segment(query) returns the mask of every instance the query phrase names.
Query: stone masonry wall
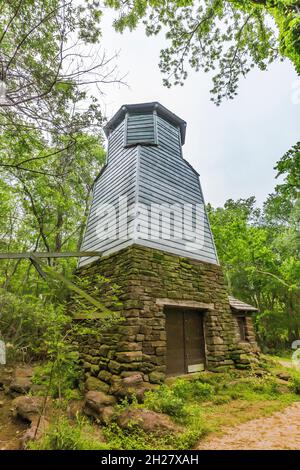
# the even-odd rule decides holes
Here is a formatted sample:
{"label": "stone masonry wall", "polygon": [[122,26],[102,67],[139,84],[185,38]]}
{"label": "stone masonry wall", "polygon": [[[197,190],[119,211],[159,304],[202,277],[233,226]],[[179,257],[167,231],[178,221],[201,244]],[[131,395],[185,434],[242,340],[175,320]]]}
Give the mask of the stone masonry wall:
{"label": "stone masonry wall", "polygon": [[246,342],[240,342],[239,329],[237,319],[238,313],[234,312],[233,315],[235,332],[235,336],[236,348],[231,356],[235,362],[235,367],[239,369],[245,369],[249,367],[250,360],[254,364],[259,362],[259,355],[260,351],[257,343],[255,333],[252,317],[252,313],[245,314],[245,312],[238,312],[244,316],[245,316],[246,324]]}
{"label": "stone masonry wall", "polygon": [[204,332],[205,336],[207,368],[211,370],[221,370],[241,363],[246,365],[245,352],[245,348],[238,343],[236,325],[236,321],[229,307],[228,295],[220,266],[192,260],[145,247],[134,245],[100,260],[79,270],[76,275],[88,276],[91,281],[96,274],[101,274],[120,286],[121,313],[125,320],[112,331],[101,335],[98,339],[88,338],[80,343],[80,348],[83,359],[88,389],[94,389],[117,394],[121,382],[134,375],[139,376],[144,385],[160,383],[164,381],[166,370],[166,338],[164,306],[157,303],[157,299],[168,299],[172,301],[200,302],[213,305],[212,309],[204,312]]}

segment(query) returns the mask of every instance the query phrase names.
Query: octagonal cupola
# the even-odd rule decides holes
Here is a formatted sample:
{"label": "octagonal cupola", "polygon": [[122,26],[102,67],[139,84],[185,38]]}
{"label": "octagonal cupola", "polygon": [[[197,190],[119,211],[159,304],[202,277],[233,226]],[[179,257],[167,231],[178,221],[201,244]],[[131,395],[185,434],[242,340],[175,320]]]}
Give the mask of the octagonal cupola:
{"label": "octagonal cupola", "polygon": [[159,145],[158,118],[159,117],[167,122],[174,127],[174,133],[173,140],[180,138],[180,144],[183,145],[185,140],[186,122],[157,102],[153,102],[149,103],[135,104],[127,105],[123,105],[120,109],[108,123],[105,127],[105,132],[108,139],[111,134],[122,121],[124,121],[124,146],[127,147],[137,145]]}

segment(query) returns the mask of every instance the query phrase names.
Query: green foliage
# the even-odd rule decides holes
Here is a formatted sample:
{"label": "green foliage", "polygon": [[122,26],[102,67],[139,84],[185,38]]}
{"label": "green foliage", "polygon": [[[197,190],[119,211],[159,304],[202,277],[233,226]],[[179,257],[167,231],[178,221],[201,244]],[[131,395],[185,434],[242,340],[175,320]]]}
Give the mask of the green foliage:
{"label": "green foliage", "polygon": [[[87,129],[86,125],[99,123],[100,113],[96,99],[90,96],[81,84],[89,75],[89,64],[85,70],[79,65],[81,57],[84,53],[84,46],[94,44],[100,37],[100,22],[101,16],[93,0],[86,0],[75,2],[68,2],[64,0],[27,0],[6,2],[1,0],[0,34],[1,54],[1,78],[7,85],[7,106],[0,106],[0,127],[19,129],[24,136],[24,128],[30,129],[37,127],[59,134],[64,127],[64,132],[76,133],[76,128]],[[84,101],[86,111],[79,111],[74,105]],[[94,70],[102,68],[100,64]]]}
{"label": "green foliage", "polygon": [[299,147],[297,143],[278,163],[276,167],[278,174],[284,177],[283,183],[277,186],[274,193],[269,196],[262,211],[256,209],[254,197],[236,201],[228,200],[222,208],[213,209],[209,205],[208,210],[218,252],[222,264],[224,268],[228,286],[233,295],[259,308],[259,312],[255,318],[255,324],[262,346],[276,349],[290,347],[292,341],[299,338],[300,322],[300,287],[299,226],[300,216],[299,193],[300,170]]}
{"label": "green foliage", "polygon": [[280,395],[277,382],[273,377],[267,376],[262,378],[252,377],[247,378],[238,382],[232,391],[230,391],[230,396],[234,399],[242,399],[250,401],[256,401],[259,397],[262,399],[273,399]]}
{"label": "green foliage", "polygon": [[188,381],[183,379],[177,379],[175,383],[173,384],[172,389],[175,395],[180,398],[185,399],[205,400],[211,398],[214,392],[213,386],[207,383],[204,383],[199,380],[192,381]]}
{"label": "green foliage", "polygon": [[233,98],[237,94],[238,80],[246,75],[255,66],[262,70],[266,70],[269,63],[277,59],[278,55],[289,58],[295,66],[296,71],[300,74],[300,35],[299,0],[282,0],[276,3],[262,0],[212,0],[175,0],[168,3],[150,0],[144,0],[130,3],[117,0],[106,0],[106,4],[119,12],[114,24],[117,31],[123,32],[127,28],[133,31],[141,21],[145,24],[145,28],[147,36],[156,35],[164,29],[168,46],[161,50],[159,67],[164,75],[163,83],[167,86],[183,84],[188,75],[189,68],[213,73],[212,99],[219,105],[223,98]]}
{"label": "green foliage", "polygon": [[133,424],[125,430],[121,429],[116,423],[113,423],[103,429],[103,434],[110,448],[116,450],[150,450],[154,448],[157,449],[161,448],[161,441],[156,437],[148,433],[146,433],[137,426],[138,425]]}
{"label": "green foliage", "polygon": [[108,445],[95,437],[95,430],[86,419],[80,418],[75,423],[71,423],[65,418],[59,418],[49,427],[41,439],[30,444],[29,448],[33,450],[109,450]]}
{"label": "green foliage", "polygon": [[[171,386],[163,385],[156,390],[147,393],[145,399],[144,406],[157,412],[165,413],[179,421],[188,425],[190,432],[193,421],[193,416],[197,407],[203,402],[211,402],[217,405],[225,404],[238,399],[250,401],[254,401],[262,399],[277,399],[280,395],[277,382],[273,376],[269,375],[259,378],[255,376],[246,378],[240,377],[237,373],[227,374],[209,374],[201,379],[201,377],[193,380],[189,380],[182,378],[177,379]],[[195,425],[195,431],[206,432],[206,429],[200,418]]]}
{"label": "green foliage", "polygon": [[[1,308],[0,323],[0,337],[8,344],[9,358],[17,360],[38,360],[52,357],[53,353],[61,349],[62,361],[65,354],[67,363],[76,359],[76,346],[68,341],[73,338],[85,337],[92,335],[98,338],[100,333],[109,329],[120,323],[123,319],[113,310],[119,306],[118,298],[119,290],[117,286],[109,284],[101,275],[99,280],[106,284],[107,290],[103,297],[103,302],[112,309],[110,315],[97,320],[97,324],[91,319],[99,313],[95,307],[86,301],[79,298],[74,298],[74,305],[69,308],[51,298],[56,291],[62,288],[54,283],[46,284],[37,278],[39,290],[44,293],[37,296],[27,294],[20,296],[0,288],[0,304]],[[97,294],[101,299],[101,290],[92,283],[99,278],[97,276],[88,282],[84,281],[84,286],[79,282],[80,287]],[[76,314],[87,320],[72,322],[71,314]],[[69,357],[68,348],[72,348],[69,354],[73,357]],[[80,281],[76,277],[75,282]]]}
{"label": "green foliage", "polygon": [[122,429],[115,423],[104,428],[103,433],[110,448],[122,450],[176,449],[192,449],[198,441],[210,432],[220,430],[220,424],[227,425],[226,417],[222,419],[223,414],[228,417],[232,411],[230,403],[234,400],[239,400],[241,408],[246,409],[253,407],[255,411],[257,403],[269,403],[271,412],[297,400],[296,389],[299,379],[298,374],[295,375],[295,382],[285,386],[279,383],[276,377],[278,370],[278,363],[270,361],[267,372],[261,377],[233,371],[225,374],[204,373],[193,379],[180,378],[175,380],[170,386],[162,385],[156,390],[147,393],[144,404],[140,405],[136,401],[130,404],[125,400],[119,407],[120,412],[129,407],[146,407],[157,412],[167,413],[181,425],[182,431],[177,433],[159,436],[143,432],[137,423],[132,422],[128,429]]}
{"label": "green foliage", "polygon": [[[40,346],[40,335],[43,330],[45,323],[45,307],[44,303],[37,299],[32,295],[18,296],[1,289],[0,294],[1,315],[0,318],[0,330],[1,338],[9,345],[8,350],[9,353],[8,360],[12,359],[20,360],[24,359],[29,355],[35,355]],[[51,304],[48,310],[50,312],[52,308]]]}
{"label": "green foliage", "polygon": [[[221,374],[205,373],[193,379],[178,378],[170,387],[163,385],[153,392],[147,394],[146,400],[143,405],[139,404],[134,399],[131,404],[126,399],[117,406],[116,411],[120,413],[129,407],[147,407],[158,412],[167,412],[181,424],[180,432],[164,434],[144,432],[137,423],[133,422],[125,429],[120,428],[115,421],[99,430],[97,426],[88,423],[86,419],[78,418],[73,422],[65,418],[59,418],[54,421],[41,440],[30,445],[32,449],[67,450],[100,450],[104,449],[131,450],[173,449],[184,450],[193,448],[199,440],[209,433],[220,429],[221,425],[228,425],[227,420],[231,412],[230,401],[239,399],[241,408],[247,413],[247,409],[253,407],[254,413],[257,413],[257,404],[265,403],[270,405],[269,413],[299,399],[295,393],[299,393],[299,379],[300,375],[297,371],[293,372],[290,385],[283,386],[276,377],[278,370],[278,361],[268,361],[268,371],[263,376],[259,377],[234,371],[227,374]],[[180,401],[180,411],[178,415],[178,405],[174,405],[174,396]],[[168,398],[173,404],[169,409],[166,404]]]}
{"label": "green foliage", "polygon": [[[86,320],[74,321],[65,305],[61,303],[50,301],[51,288],[49,294],[40,297],[30,296],[19,297],[4,290],[0,290],[0,301],[1,309],[0,328],[3,336],[8,346],[8,360],[40,360],[44,361],[42,365],[36,369],[34,382],[43,386],[42,391],[55,398],[71,399],[77,396],[77,389],[83,379],[83,370],[79,360],[78,341],[82,342],[93,337],[98,338],[102,333],[118,324],[122,320],[118,314],[114,313],[101,319],[92,320],[93,315],[98,313],[93,306],[79,300],[74,300],[75,305],[70,313],[79,312]],[[108,302],[110,307],[117,305],[117,286],[112,286],[104,297],[104,301]],[[85,282],[85,288],[89,291],[95,279]],[[105,278],[101,277],[101,281],[106,282]]]}
{"label": "green foliage", "polygon": [[[73,65],[78,65],[83,45],[96,43],[100,35],[99,23],[101,17],[93,1],[85,0],[74,3],[62,0],[38,1],[23,1],[1,2],[0,39],[2,55],[1,79],[6,83],[8,108],[5,103],[0,106],[0,190],[1,206],[0,252],[39,251],[78,251],[81,244],[88,212],[93,182],[105,160],[105,153],[101,134],[102,116],[96,99],[91,97],[80,86],[87,72]],[[69,293],[60,282],[45,283],[28,261],[10,260],[0,260],[0,333],[9,346],[10,357],[25,358],[44,356],[49,347],[43,343],[43,333],[51,329],[56,315],[61,318],[60,309]],[[69,277],[76,266],[76,258],[65,260],[46,260],[53,269]],[[100,70],[102,66],[100,62],[93,71]],[[84,100],[84,110],[80,105]]]}
{"label": "green foliage", "polygon": [[79,364],[79,354],[75,344],[73,344],[72,339],[74,332],[78,327],[70,321],[70,316],[65,313],[64,307],[57,305],[52,315],[47,315],[47,322],[44,322],[44,329],[41,333],[40,342],[35,353],[42,355],[45,362],[36,369],[34,381],[37,384],[43,385],[48,395],[60,398],[72,398],[73,391],[79,384],[82,374],[82,369]]}
{"label": "green foliage", "polygon": [[35,374],[32,382],[42,386],[41,391],[41,395],[44,395],[46,390],[48,395],[54,398],[63,398],[67,400],[77,398],[78,395],[77,390],[79,384],[79,380],[82,379],[82,371],[79,365],[77,351],[69,351],[62,357],[58,357],[54,362],[47,362],[35,368]]}
{"label": "green foliage", "polygon": [[300,372],[294,371],[293,370],[292,377],[291,386],[291,390],[298,395],[300,395]]}
{"label": "green foliage", "polygon": [[282,55],[289,58],[294,65],[297,73],[300,74],[300,24],[299,7],[300,5],[298,0],[281,0],[276,7],[272,8],[272,12],[279,30],[279,50]]}
{"label": "green foliage", "polygon": [[166,435],[161,436],[151,433],[146,433],[142,430],[134,423],[126,429],[122,429],[115,423],[113,423],[103,429],[103,434],[107,442],[108,447],[115,450],[154,450],[175,449],[182,450],[191,448],[196,442],[208,432],[208,428],[198,420],[186,430],[181,433],[175,434],[170,433]]}
{"label": "green foliage", "polygon": [[157,412],[165,413],[176,419],[186,418],[187,412],[185,405],[187,401],[195,401],[199,402],[207,400],[210,400],[214,392],[214,387],[208,383],[204,383],[199,380],[193,380],[189,381],[185,379],[179,378],[171,386],[161,385],[157,390],[146,392],[144,405],[150,409]]}
{"label": "green foliage", "polygon": [[[277,186],[276,191],[280,194],[290,196],[291,200],[295,200],[299,199],[300,187],[300,142],[298,142],[283,156],[277,164],[275,168],[278,172],[277,177],[283,175],[284,175],[286,181],[282,184]],[[292,209],[292,207],[289,208]]]}
{"label": "green foliage", "polygon": [[[27,133],[26,138],[21,136],[11,139],[5,134],[0,135],[0,146],[3,151],[3,159],[17,162],[21,159],[25,160],[32,157],[32,161],[28,162],[26,167],[34,172],[32,173],[21,171],[1,174],[0,183],[0,193],[5,203],[0,205],[0,216],[4,223],[0,230],[0,252],[21,251],[77,251],[80,247],[86,220],[93,180],[105,157],[101,142],[95,137],[81,135],[73,149],[75,153],[59,152],[44,160],[43,156],[51,153],[51,148],[47,148],[43,139],[35,137],[35,141],[31,142],[31,134]],[[9,309],[8,300],[16,306],[16,312],[10,313],[15,317],[24,312],[23,324],[28,324],[35,314],[40,317],[42,310],[52,309],[55,304],[64,301],[68,292],[60,282],[51,282],[50,285],[41,279],[29,261],[9,260],[0,260],[0,285],[7,293],[1,292],[1,302],[5,304],[5,309]],[[48,260],[54,270],[60,271],[68,278],[76,266],[76,258],[65,260]],[[8,341],[15,327],[11,325],[11,321],[8,314],[6,317],[9,327]],[[42,155],[36,154],[36,146],[43,147]],[[1,331],[3,335],[8,328],[2,325]],[[56,178],[52,177],[53,173],[62,173]],[[5,140],[7,147],[1,145]],[[35,156],[42,157],[36,161]]]}
{"label": "green foliage", "polygon": [[176,443],[176,449],[180,450],[193,449],[195,445],[199,442],[200,439],[205,437],[210,431],[210,427],[204,423],[202,419],[198,419],[193,422],[188,429],[188,430],[177,436]]}
{"label": "green foliage", "polygon": [[178,418],[185,416],[184,404],[184,400],[180,397],[176,395],[172,389],[167,386],[163,385],[156,390],[147,392],[145,395],[144,405],[150,409],[157,412],[165,413],[173,417]]}

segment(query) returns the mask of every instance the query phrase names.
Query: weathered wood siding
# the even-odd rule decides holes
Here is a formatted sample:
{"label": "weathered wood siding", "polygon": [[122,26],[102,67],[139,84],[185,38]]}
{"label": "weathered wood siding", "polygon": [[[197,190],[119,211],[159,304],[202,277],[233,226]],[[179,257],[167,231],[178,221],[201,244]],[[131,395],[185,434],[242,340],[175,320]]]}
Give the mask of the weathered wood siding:
{"label": "weathered wood siding", "polygon": [[[155,111],[151,113],[137,113],[126,115],[123,120],[109,135],[107,163],[105,167],[95,183],[93,198],[82,248],[82,250],[100,251],[105,255],[134,243],[151,247],[188,257],[217,264],[218,260],[208,218],[204,208],[204,202],[198,174],[182,156],[181,134],[178,126],[157,115]],[[149,207],[153,204],[181,204],[202,205],[199,209],[202,215],[198,224],[198,228],[203,234],[203,246],[196,251],[192,250],[187,239],[180,239],[181,233],[173,230],[171,239],[152,238],[147,225],[148,219],[146,215],[133,209],[128,232],[128,239],[113,239],[99,240],[96,229],[97,225],[102,223],[101,218],[97,212],[100,204],[112,204],[116,207],[121,196],[127,196],[127,205],[143,204]],[[191,224],[184,233],[188,236],[194,233],[196,219],[194,214]],[[80,266],[89,263],[93,259],[81,259]],[[123,218],[116,234],[125,228]],[[152,231],[153,225],[153,219],[150,225]]]}
{"label": "weathered wood siding", "polygon": [[[103,169],[95,183],[93,193],[92,201],[85,234],[82,246],[82,250],[91,250],[103,252],[107,254],[117,249],[121,249],[128,245],[128,240],[119,239],[118,234],[125,227],[121,225],[117,227],[117,237],[113,240],[109,238],[109,233],[107,240],[99,239],[97,232],[97,227],[102,224],[101,219],[101,215],[98,210],[100,204],[110,204],[118,208],[119,197],[126,196],[129,204],[134,204],[136,199],[137,152],[137,147],[124,148],[124,121],[110,134],[108,145],[107,164]],[[82,266],[95,260],[95,258],[82,258],[78,265]],[[128,234],[129,240],[133,235],[134,223],[132,222],[129,227]],[[118,213],[117,214],[117,220],[119,220]],[[110,218],[105,221],[110,221]]]}
{"label": "weathered wood siding", "polygon": [[[159,241],[147,240],[143,241],[146,246],[154,247],[168,251],[197,259],[201,259],[213,263],[217,263],[217,256],[213,239],[207,215],[204,209],[204,202],[198,174],[182,157],[179,129],[158,116],[157,118],[158,136],[158,147],[152,147],[141,146],[139,154],[138,175],[139,188],[138,193],[139,202],[148,205],[153,203],[164,204],[183,204],[188,203],[193,204],[199,204],[203,206],[203,212],[199,226],[200,230],[204,230],[204,243],[203,247],[200,251],[192,252],[187,247],[188,240],[159,240]],[[185,232],[192,236],[194,226]],[[139,236],[142,236],[143,227]],[[195,223],[195,217],[192,222]]]}

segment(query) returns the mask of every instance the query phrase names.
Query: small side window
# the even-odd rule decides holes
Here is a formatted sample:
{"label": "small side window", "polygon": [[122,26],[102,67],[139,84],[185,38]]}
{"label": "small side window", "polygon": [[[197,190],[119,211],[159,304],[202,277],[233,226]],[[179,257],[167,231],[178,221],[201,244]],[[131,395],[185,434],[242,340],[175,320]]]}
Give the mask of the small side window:
{"label": "small side window", "polygon": [[238,316],[237,319],[238,326],[240,339],[241,342],[246,342],[248,341],[247,336],[247,328],[246,317],[244,316]]}

